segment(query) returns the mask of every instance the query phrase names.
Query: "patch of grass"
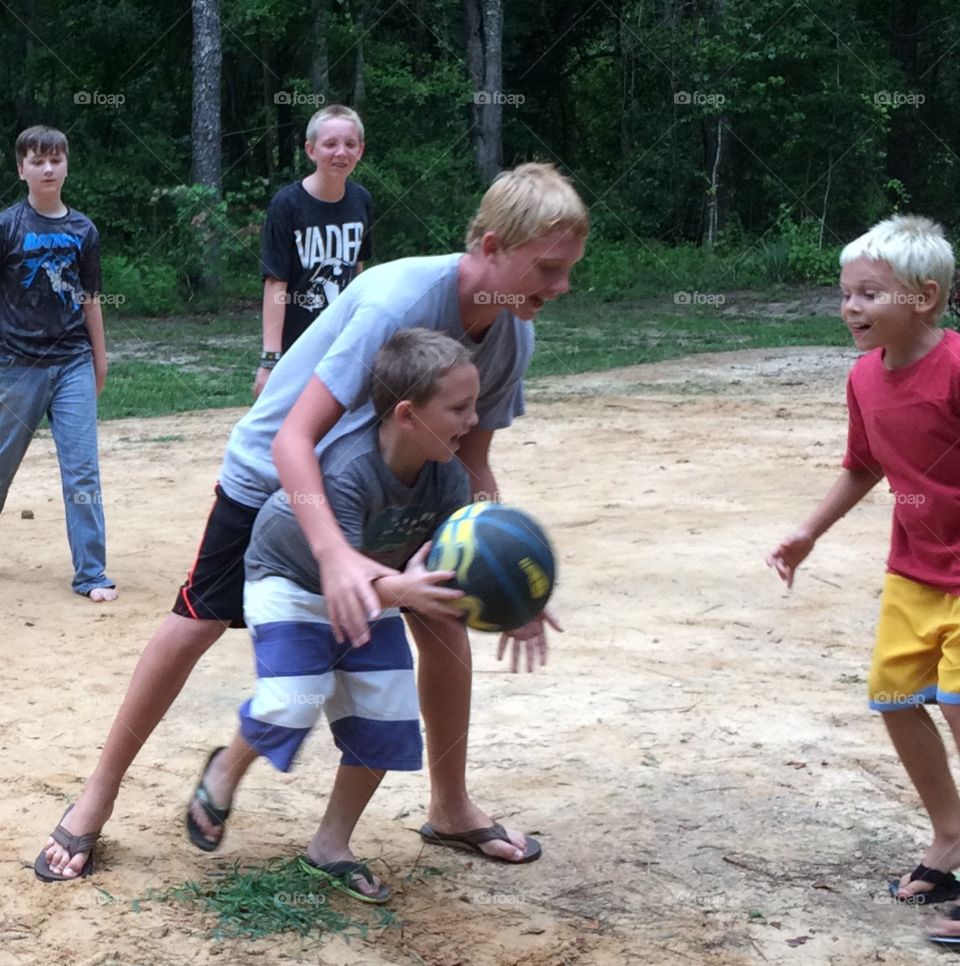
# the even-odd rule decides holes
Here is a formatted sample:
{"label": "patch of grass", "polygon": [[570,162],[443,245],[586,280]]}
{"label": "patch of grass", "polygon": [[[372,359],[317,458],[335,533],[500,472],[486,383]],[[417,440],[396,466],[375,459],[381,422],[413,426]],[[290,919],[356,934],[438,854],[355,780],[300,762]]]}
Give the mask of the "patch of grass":
{"label": "patch of grass", "polygon": [[[177,901],[217,917],[211,936],[216,939],[257,938],[290,931],[305,935],[311,932],[353,934],[365,939],[371,928],[382,929],[394,925],[394,913],[382,907],[368,907],[372,920],[356,919],[334,908],[334,900],[342,899],[335,887],[306,872],[297,859],[277,858],[259,866],[235,866],[230,870],[201,882],[188,881],[161,892],[153,891],[132,905],[137,912],[144,901]],[[351,909],[360,907],[354,902]]]}
{"label": "patch of grass", "polygon": [[[533,376],[581,373],[705,352],[806,345],[850,346],[849,336],[835,315],[779,318],[758,315],[757,302],[762,293],[751,292],[749,303],[740,314],[709,305],[673,307],[656,303],[612,302],[590,295],[571,296],[547,307],[537,322],[537,348],[529,374]],[[152,416],[209,408],[240,407],[252,404],[252,386],[260,349],[258,315],[253,310],[246,314],[220,317],[182,317],[158,320],[120,318],[111,321],[108,343],[111,355],[110,373],[100,403],[101,419]]]}
{"label": "patch of grass", "polygon": [[252,388],[260,350],[259,322],[257,316],[251,315],[211,317],[178,317],[159,320],[116,318],[110,320],[108,347],[111,361],[106,386],[98,404],[100,419],[154,416],[202,409],[247,406],[252,403]]}
{"label": "patch of grass", "polygon": [[174,442],[183,442],[184,438],[183,434],[162,434],[154,437],[144,438],[143,442],[164,444]]}
{"label": "patch of grass", "polygon": [[204,409],[251,405],[252,400],[253,368],[234,365],[224,360],[223,368],[188,369],[175,365],[127,360],[110,365],[105,389],[97,403],[100,419],[153,416]]}
{"label": "patch of grass", "polygon": [[843,673],[837,678],[837,682],[844,685],[861,684],[866,683],[866,678],[861,675],[853,673]]}
{"label": "patch of grass", "polygon": [[720,314],[717,310],[708,308],[679,312],[651,311],[647,308],[580,298],[569,298],[546,308],[536,324],[537,348],[530,370],[530,376],[570,374],[662,360],[703,352],[717,352],[757,348],[813,345],[850,347],[849,334],[836,317],[762,318]]}

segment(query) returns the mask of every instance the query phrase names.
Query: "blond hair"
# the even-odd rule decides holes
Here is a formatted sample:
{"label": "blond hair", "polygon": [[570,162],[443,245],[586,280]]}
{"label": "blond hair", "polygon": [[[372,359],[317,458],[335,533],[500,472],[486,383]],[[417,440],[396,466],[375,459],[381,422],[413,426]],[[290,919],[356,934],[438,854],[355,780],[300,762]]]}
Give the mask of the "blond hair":
{"label": "blond hair", "polygon": [[424,405],[436,394],[440,381],[446,374],[459,365],[471,364],[472,360],[467,348],[442,332],[421,327],[416,327],[397,331],[379,350],[374,360],[371,383],[371,394],[376,415],[380,421],[389,417],[397,403],[403,400],[409,400],[418,405]]}
{"label": "blond hair", "polygon": [[569,180],[550,163],[527,163],[499,174],[484,195],[466,233],[466,248],[472,250],[478,248],[486,232],[494,232],[504,248],[510,249],[530,241],[558,228],[567,229],[582,239],[589,234],[589,215],[586,207]]}
{"label": "blond hair", "polygon": [[316,138],[319,128],[324,122],[334,119],[344,119],[352,122],[357,128],[360,142],[364,144],[364,126],[356,111],[344,105],[334,104],[325,107],[314,113],[307,124],[306,133],[306,141],[312,143]]}
{"label": "blond hair", "polygon": [[930,279],[938,284],[939,292],[936,310],[937,318],[944,312],[953,279],[955,262],[952,247],[945,237],[943,227],[927,217],[912,215],[897,215],[881,222],[845,246],[840,255],[841,267],[859,258],[883,261],[889,265],[897,281],[915,291],[919,291]]}

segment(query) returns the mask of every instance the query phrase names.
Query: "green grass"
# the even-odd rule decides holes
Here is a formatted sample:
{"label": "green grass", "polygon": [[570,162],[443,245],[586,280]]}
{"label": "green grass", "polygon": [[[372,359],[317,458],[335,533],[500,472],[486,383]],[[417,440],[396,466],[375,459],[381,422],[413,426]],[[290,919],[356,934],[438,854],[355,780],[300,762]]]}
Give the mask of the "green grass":
{"label": "green grass", "polygon": [[622,303],[610,303],[586,299],[570,298],[545,309],[537,323],[537,348],[530,370],[530,376],[572,374],[640,363],[654,362],[703,352],[717,352],[769,347],[806,346],[851,346],[849,334],[836,317],[764,318],[722,315],[717,310],[655,311]]}
{"label": "green grass", "polygon": [[101,419],[112,419],[160,415],[204,409],[249,405],[252,401],[253,372],[248,368],[226,365],[220,371],[198,372],[183,372],[175,367],[154,363],[123,361],[110,366],[107,386],[99,401],[99,414]]}
{"label": "green grass", "polygon": [[[593,296],[571,296],[546,308],[537,323],[537,349],[530,371],[531,376],[580,373],[707,352],[805,345],[850,346],[849,335],[836,317],[768,318],[758,314],[758,293],[750,293],[750,306],[737,315],[706,306],[673,306],[668,299],[645,303],[609,302]],[[150,416],[212,408],[249,406],[252,401],[252,386],[260,348],[259,317],[254,309],[247,314],[221,317],[182,317],[162,320],[112,319],[107,339],[112,359],[106,388],[100,400],[101,419]]]}
{"label": "green grass", "polygon": [[[142,899],[133,901],[133,910],[138,912],[145,901],[178,902],[216,919],[211,936],[216,939],[247,938],[253,939],[285,932],[295,932],[301,934],[330,932],[366,938],[371,928],[384,929],[394,924],[395,914],[383,907],[364,906],[345,898],[336,888],[304,870],[298,859],[276,858],[258,867],[235,865],[232,869],[199,882],[189,881],[162,891],[152,891]],[[357,918],[341,911],[340,906],[354,912],[366,911],[366,918]]]}
{"label": "green grass", "polygon": [[161,415],[203,409],[251,405],[253,381],[260,350],[259,316],[251,315],[216,317],[179,317],[171,319],[113,319],[107,336],[111,360],[106,387],[99,401],[100,419]]}

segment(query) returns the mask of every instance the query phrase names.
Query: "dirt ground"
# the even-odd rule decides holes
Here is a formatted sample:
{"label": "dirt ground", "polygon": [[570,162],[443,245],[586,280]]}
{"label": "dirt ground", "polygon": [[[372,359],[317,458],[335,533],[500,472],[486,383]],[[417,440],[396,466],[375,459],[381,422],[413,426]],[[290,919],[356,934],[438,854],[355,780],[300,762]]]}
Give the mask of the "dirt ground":
{"label": "dirt ground", "polygon": [[699,357],[585,377],[551,379],[532,386],[528,416],[496,440],[493,460],[505,497],[537,515],[554,537],[561,567],[555,605],[566,626],[543,672],[513,676],[494,660],[494,638],[477,634],[470,777],[474,796],[497,815],[539,834],[543,860],[520,869],[496,866],[418,844],[428,790],[425,774],[389,775],[358,831],[357,844],[394,886],[398,926],[362,941],[289,936],[247,942],[211,940],[210,920],[170,902],[130,907],[137,896],[243,861],[295,854],[315,827],[337,756],[324,730],[317,732],[290,781],[258,763],[239,796],[223,852],[211,857],[193,850],[182,832],[184,804],[206,752],[230,734],[237,704],[252,688],[252,656],[245,632],[232,631],[208,653],[130,772],[100,851],[100,868],[92,881],[42,886],[30,869],[40,844],[91,768],[140,650],[166,611],[195,550],[234,410],[109,423],[102,428],[105,503],[110,537],[110,570],[123,592],[117,604],[99,608],[71,594],[55,459],[49,437],[34,442],[0,519],[2,653],[13,695],[0,710],[0,837],[0,963],[131,964],[232,963],[558,964],[934,963],[940,954],[921,938],[931,911],[894,905],[884,882],[917,862],[927,834],[923,813],[863,696],[891,510],[878,493],[826,536],[790,594],[763,564],[763,555],[824,491],[835,473],[844,438],[843,379],[853,353],[796,348]]}

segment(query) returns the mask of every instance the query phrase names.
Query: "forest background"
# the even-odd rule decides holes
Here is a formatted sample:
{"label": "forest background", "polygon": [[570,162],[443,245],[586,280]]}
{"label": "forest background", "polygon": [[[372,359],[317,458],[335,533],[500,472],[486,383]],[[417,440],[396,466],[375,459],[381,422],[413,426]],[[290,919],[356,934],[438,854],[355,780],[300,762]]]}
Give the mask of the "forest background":
{"label": "forest background", "polygon": [[[19,129],[39,121],[62,127],[71,139],[71,171],[65,197],[95,220],[102,234],[107,313],[130,319],[133,339],[146,334],[132,320],[155,316],[244,311],[254,344],[259,291],[259,230],[270,198],[281,185],[309,173],[302,146],[306,120],[325,102],[355,105],[365,120],[367,148],[356,176],[374,195],[376,261],[458,249],[476,201],[497,170],[530,159],[553,161],[572,177],[591,209],[593,229],[587,256],[574,277],[575,288],[597,326],[633,331],[642,320],[609,316],[611,304],[630,315],[632,300],[661,298],[698,320],[732,290],[798,283],[836,284],[838,246],[892,211],[917,210],[944,222],[952,236],[960,221],[960,197],[954,187],[960,152],[960,19],[949,0],[887,0],[838,4],[821,0],[533,0],[307,0],[198,0],[176,4],[151,0],[13,0],[1,9],[0,201],[10,205],[22,195],[11,147]],[[612,350],[594,364],[638,361]]]}

